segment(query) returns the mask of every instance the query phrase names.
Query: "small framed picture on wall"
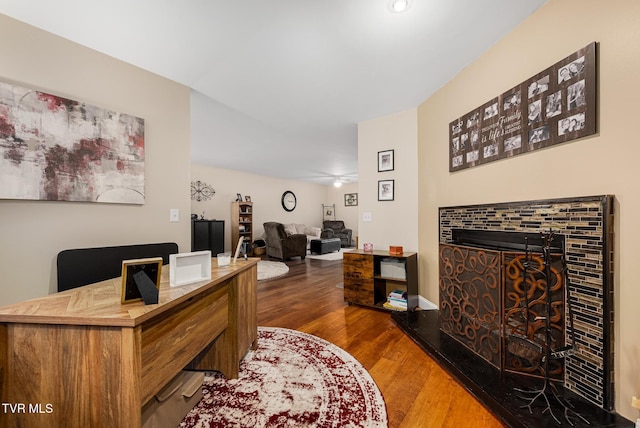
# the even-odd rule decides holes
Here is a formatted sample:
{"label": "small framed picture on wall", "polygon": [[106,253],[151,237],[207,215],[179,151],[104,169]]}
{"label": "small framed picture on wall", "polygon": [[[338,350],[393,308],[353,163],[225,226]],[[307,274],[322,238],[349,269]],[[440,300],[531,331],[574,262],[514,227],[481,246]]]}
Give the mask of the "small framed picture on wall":
{"label": "small framed picture on wall", "polygon": [[349,193],[351,194],[346,194],[344,195],[345,201],[345,206],[357,206],[358,204],[358,194],[356,193]]}
{"label": "small framed picture on wall", "polygon": [[394,150],[386,150],[378,152],[378,172],[390,171],[394,171]]}
{"label": "small framed picture on wall", "polygon": [[378,201],[394,201],[394,180],[379,180],[378,183]]}

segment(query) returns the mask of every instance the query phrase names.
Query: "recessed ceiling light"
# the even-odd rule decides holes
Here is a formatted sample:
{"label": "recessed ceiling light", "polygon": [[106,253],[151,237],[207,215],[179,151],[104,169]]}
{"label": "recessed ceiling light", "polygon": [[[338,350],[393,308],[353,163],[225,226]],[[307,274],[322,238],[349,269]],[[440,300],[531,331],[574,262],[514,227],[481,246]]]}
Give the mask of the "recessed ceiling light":
{"label": "recessed ceiling light", "polygon": [[409,1],[407,0],[392,0],[391,5],[391,9],[392,11],[397,13],[402,12],[408,9],[409,5]]}

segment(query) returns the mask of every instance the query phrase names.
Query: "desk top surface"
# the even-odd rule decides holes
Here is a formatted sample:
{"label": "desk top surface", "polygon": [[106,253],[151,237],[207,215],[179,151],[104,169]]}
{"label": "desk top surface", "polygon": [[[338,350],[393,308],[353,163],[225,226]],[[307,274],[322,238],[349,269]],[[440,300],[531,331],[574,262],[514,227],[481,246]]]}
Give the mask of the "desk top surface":
{"label": "desk top surface", "polygon": [[159,292],[159,304],[145,305],[141,300],[121,305],[122,281],[121,277],[111,279],[15,304],[0,307],[0,323],[11,323],[89,325],[134,327],[162,312],[170,309],[187,300],[204,292],[224,285],[228,279],[256,265],[259,259],[239,260],[234,264],[218,268],[215,257],[212,261],[212,279],[174,287],[169,286],[169,265],[163,266]]}

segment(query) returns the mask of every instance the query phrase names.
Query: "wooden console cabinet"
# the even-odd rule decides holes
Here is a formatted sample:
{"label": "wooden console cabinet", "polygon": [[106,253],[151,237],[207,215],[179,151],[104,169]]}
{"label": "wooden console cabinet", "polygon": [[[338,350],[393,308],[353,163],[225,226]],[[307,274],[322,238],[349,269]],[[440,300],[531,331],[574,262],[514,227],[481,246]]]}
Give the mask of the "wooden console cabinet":
{"label": "wooden console cabinet", "polygon": [[[393,290],[399,289],[407,292],[407,306],[411,310],[418,306],[418,284],[417,253],[405,252],[401,255],[392,255],[385,251],[366,252],[362,250],[346,251],[343,256],[344,298],[345,302],[383,309],[389,293]],[[404,265],[405,273],[405,279],[386,277],[382,275],[381,264],[386,259],[392,259],[400,262]]]}
{"label": "wooden console cabinet", "polygon": [[250,347],[257,347],[257,259],[240,260],[234,265],[218,268],[214,257],[211,280],[177,287],[169,287],[169,266],[163,267],[159,304],[145,306],[142,302],[120,305],[121,279],[117,278],[0,308],[0,382],[2,403],[8,403],[0,419],[1,427],[41,427],[45,426],[86,427],[139,427],[141,423],[141,407],[183,368],[190,367],[220,371],[230,378],[238,376],[238,364]]}

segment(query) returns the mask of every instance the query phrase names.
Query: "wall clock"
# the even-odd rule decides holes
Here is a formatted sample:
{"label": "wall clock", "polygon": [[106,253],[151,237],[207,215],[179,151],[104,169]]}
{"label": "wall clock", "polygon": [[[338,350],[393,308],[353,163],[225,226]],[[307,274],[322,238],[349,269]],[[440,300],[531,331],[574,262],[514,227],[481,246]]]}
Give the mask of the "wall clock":
{"label": "wall clock", "polygon": [[297,203],[295,194],[291,191],[285,191],[282,195],[281,201],[283,209],[286,211],[290,212],[294,210],[296,206]]}

